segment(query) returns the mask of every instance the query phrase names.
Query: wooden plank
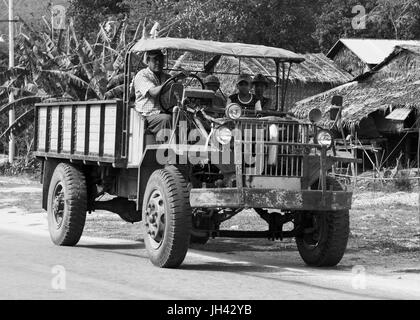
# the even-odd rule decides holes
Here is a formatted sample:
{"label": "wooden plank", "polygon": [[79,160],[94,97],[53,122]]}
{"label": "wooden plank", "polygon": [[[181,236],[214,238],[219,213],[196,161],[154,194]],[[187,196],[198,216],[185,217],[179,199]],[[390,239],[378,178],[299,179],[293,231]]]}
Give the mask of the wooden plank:
{"label": "wooden plank", "polygon": [[[72,105],[77,106],[82,106],[102,104],[111,105],[115,105],[119,103],[122,105],[122,101],[120,100],[99,100],[97,101],[78,101],[72,102]],[[67,102],[52,102],[50,103],[39,103],[35,105],[38,106],[47,107],[50,106],[67,106],[70,104]]]}
{"label": "wooden plank", "polygon": [[63,107],[63,126],[62,131],[63,129],[63,133],[62,140],[63,138],[62,145],[62,151],[67,153],[71,153],[71,144],[72,136],[71,138],[72,132],[72,107]]}
{"label": "wooden plank", "polygon": [[88,154],[91,155],[99,155],[100,149],[100,136],[101,106],[99,105],[92,105],[89,109],[89,120],[88,124],[89,132],[89,141]]}
{"label": "wooden plank", "polygon": [[38,134],[39,126],[38,122],[39,112],[39,107],[35,108],[35,112],[34,129],[34,150],[37,151],[38,149]]}
{"label": "wooden plank", "polygon": [[67,159],[72,160],[85,161],[95,163],[106,163],[111,164],[116,166],[114,167],[122,167],[126,166],[126,161],[121,160],[114,157],[107,157],[89,156],[78,154],[70,155],[64,154],[60,154],[49,152],[34,152],[35,157],[51,159]]}
{"label": "wooden plank", "polygon": [[110,106],[112,105],[105,105],[105,112],[103,130],[103,156],[115,156],[115,148],[117,124],[117,109],[116,105]]}
{"label": "wooden plank", "polygon": [[87,127],[85,126],[86,118],[86,107],[84,106],[78,106],[76,109],[76,143],[75,152],[83,154],[85,153],[85,138]]}
{"label": "wooden plank", "polygon": [[62,152],[63,136],[63,107],[61,106],[59,106],[59,112],[58,134],[58,153],[60,153]]}
{"label": "wooden plank", "polygon": [[46,142],[46,135],[47,115],[47,108],[43,108],[41,106],[38,110],[39,114],[38,121],[38,136],[39,134],[38,141],[39,141],[37,150],[42,151],[47,151],[45,150]]}
{"label": "wooden plank", "polygon": [[59,107],[51,107],[53,108],[49,108],[50,112],[50,131],[49,138],[50,142],[49,151],[54,152],[58,152],[58,148],[59,122]]}

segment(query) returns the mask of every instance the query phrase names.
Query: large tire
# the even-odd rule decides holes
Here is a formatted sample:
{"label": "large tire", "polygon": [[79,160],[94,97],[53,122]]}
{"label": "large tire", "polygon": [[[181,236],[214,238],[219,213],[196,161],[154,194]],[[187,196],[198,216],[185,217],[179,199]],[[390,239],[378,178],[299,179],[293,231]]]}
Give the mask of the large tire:
{"label": "large tire", "polygon": [[82,235],[86,219],[87,205],[87,195],[86,180],[84,174],[78,169],[72,165],[65,163],[61,163],[56,168],[50,182],[48,197],[48,222],[50,235],[53,243],[59,246],[76,246]]}
{"label": "large tire", "polygon": [[171,166],[153,173],[148,182],[145,192],[142,211],[144,228],[144,240],[151,262],[156,266],[160,268],[176,268],[180,266],[184,260],[189,247],[192,224],[192,212],[189,200],[189,193],[186,180],[176,167]]}
{"label": "large tire", "polygon": [[[302,236],[296,237],[296,241],[299,252],[302,258],[306,264],[312,267],[335,267],[342,259],[346,250],[350,231],[349,214],[349,210],[339,210],[341,211],[319,212],[315,213],[309,212],[305,212],[299,213],[300,217],[300,223],[302,223],[304,228],[311,228],[315,230],[313,233],[306,234]],[[341,186],[335,179],[327,179],[327,186],[335,191],[343,191]]]}

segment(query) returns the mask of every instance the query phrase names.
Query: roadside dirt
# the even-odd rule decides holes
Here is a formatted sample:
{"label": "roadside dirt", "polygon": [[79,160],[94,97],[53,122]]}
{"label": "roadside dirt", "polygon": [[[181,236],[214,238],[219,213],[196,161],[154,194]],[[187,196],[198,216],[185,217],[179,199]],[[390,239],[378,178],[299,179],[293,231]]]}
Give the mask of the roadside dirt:
{"label": "roadside dirt", "polygon": [[[419,192],[401,192],[393,193],[373,192],[355,193],[353,208],[351,212],[351,234],[347,252],[338,268],[344,270],[350,270],[355,266],[360,266],[372,273],[391,275],[397,273],[420,274],[420,216],[418,206]],[[280,242],[272,242],[267,240],[229,239],[214,239],[204,246],[194,246],[194,248],[207,252],[222,253],[233,255],[239,254],[244,257],[257,260],[262,263],[271,264],[278,260],[289,261],[292,265],[301,262],[294,240],[290,239]],[[28,178],[16,177],[0,177],[0,212],[22,214],[45,214],[41,208],[41,184]],[[142,240],[141,228],[139,224],[130,224],[122,221],[118,216],[102,211],[89,214],[84,234],[88,236],[134,240]],[[242,230],[265,230],[266,224],[251,210],[247,210],[223,225],[223,229]]]}

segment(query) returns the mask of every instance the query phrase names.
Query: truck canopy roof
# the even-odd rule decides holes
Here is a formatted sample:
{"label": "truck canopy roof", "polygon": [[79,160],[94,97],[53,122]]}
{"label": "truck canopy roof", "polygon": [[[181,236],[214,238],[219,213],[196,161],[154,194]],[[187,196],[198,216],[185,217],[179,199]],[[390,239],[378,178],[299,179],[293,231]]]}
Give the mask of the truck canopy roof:
{"label": "truck canopy roof", "polygon": [[142,39],[135,44],[131,50],[137,52],[143,52],[147,51],[168,49],[208,53],[219,55],[254,58],[267,58],[278,59],[287,62],[291,62],[300,63],[304,61],[304,57],[297,54],[291,51],[279,48],[257,45],[238,43],[216,42],[217,41],[200,40],[185,38],[173,38],[165,37],[167,38],[147,39]]}

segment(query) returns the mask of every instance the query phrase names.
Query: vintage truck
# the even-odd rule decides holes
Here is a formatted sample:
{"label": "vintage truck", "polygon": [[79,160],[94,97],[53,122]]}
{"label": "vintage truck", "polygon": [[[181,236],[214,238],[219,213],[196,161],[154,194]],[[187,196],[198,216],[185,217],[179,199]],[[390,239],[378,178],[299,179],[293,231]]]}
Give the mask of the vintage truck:
{"label": "vintage truck", "polygon": [[[287,50],[262,46],[187,39],[159,38],[141,40],[131,45],[125,60],[125,91],[123,100],[107,101],[58,102],[36,104],[35,114],[35,154],[42,161],[43,207],[48,213],[49,230],[53,243],[60,246],[75,246],[81,238],[87,213],[97,210],[107,210],[118,214],[129,223],[142,222],[144,240],[151,262],[158,267],[175,268],[181,265],[192,242],[204,244],[211,238],[220,237],[284,239],[295,238],[300,255],[309,266],[324,267],[335,266],[340,262],[346,249],[349,233],[349,213],[353,193],[344,191],[338,182],[327,175],[334,162],[353,160],[335,157],[333,150],[334,141],[330,131],[317,127],[320,111],[314,110],[307,121],[298,120],[284,112],[288,75],[293,65],[305,61],[302,57]],[[203,72],[217,74],[217,62],[223,57],[268,59],[275,63],[276,110],[272,111],[249,111],[234,103],[222,108],[214,106],[215,93],[205,89],[199,72],[190,72],[191,80],[177,81],[176,74],[164,84],[169,93],[159,98],[165,111],[173,115],[173,126],[165,142],[157,142],[155,137],[148,133],[143,117],[135,110],[130,87],[141,54],[152,50],[163,50],[169,58],[171,52],[191,53],[195,59],[203,56]],[[267,232],[221,230],[222,223],[240,213],[245,209],[254,209],[268,224]],[[175,72],[182,69],[166,58],[166,70]],[[104,194],[114,196],[106,201],[100,200]],[[284,230],[285,224],[293,224],[292,230]],[[236,70],[229,70],[226,74],[234,76]]]}

